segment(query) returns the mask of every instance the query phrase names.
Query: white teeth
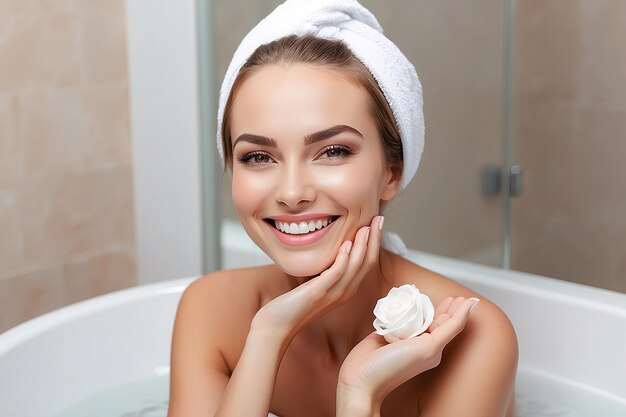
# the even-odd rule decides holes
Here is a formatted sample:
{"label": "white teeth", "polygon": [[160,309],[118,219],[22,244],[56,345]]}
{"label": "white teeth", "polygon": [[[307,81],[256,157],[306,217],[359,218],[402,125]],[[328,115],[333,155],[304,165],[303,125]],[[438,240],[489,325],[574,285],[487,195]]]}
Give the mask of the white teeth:
{"label": "white teeth", "polygon": [[304,234],[309,233],[327,226],[328,224],[332,223],[332,218],[324,218],[326,219],[307,222],[296,223],[292,223],[282,222],[277,220],[273,221],[277,229],[284,233],[291,234]]}

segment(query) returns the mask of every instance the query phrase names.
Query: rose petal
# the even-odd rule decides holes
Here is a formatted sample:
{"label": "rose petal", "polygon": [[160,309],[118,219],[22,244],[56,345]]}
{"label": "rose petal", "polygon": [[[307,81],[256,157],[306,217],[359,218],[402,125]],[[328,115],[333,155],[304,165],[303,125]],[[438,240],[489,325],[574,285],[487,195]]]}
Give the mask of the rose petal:
{"label": "rose petal", "polygon": [[408,305],[406,309],[400,312],[394,316],[388,316],[389,322],[393,323],[400,322],[404,322],[417,314],[421,314],[419,310],[417,305],[413,302]]}
{"label": "rose petal", "polygon": [[398,288],[394,288],[389,292],[388,296],[383,299],[387,300],[379,306],[385,313],[387,320],[394,322],[411,313],[408,311],[414,311],[415,297],[414,291],[409,284]]}
{"label": "rose petal", "polygon": [[377,318],[384,322],[389,322],[389,320],[386,311],[385,306],[388,300],[386,298],[382,298],[378,300],[374,309],[374,313]]}
{"label": "rose petal", "polygon": [[409,317],[408,320],[403,323],[399,323],[389,329],[389,333],[393,334],[396,337],[402,339],[410,337],[414,333],[422,326],[423,322],[417,320],[417,313],[413,317]]}
{"label": "rose petal", "polygon": [[426,331],[430,325],[433,321],[434,317],[434,306],[428,296],[424,294],[421,294],[422,302],[425,308],[425,319],[422,325],[412,334],[407,337],[414,337]]}

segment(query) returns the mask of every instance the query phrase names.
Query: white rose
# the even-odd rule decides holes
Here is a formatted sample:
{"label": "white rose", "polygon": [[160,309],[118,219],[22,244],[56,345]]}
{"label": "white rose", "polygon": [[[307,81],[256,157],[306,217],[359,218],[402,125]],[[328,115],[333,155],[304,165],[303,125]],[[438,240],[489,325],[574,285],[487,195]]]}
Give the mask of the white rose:
{"label": "white rose", "polygon": [[374,314],[376,318],[373,323],[377,333],[385,338],[385,340],[389,343],[416,336],[426,331],[432,322],[434,317],[434,307],[430,299],[427,295],[423,294],[412,284],[406,284],[399,287],[395,287],[390,290],[387,296],[378,300],[374,310]]}

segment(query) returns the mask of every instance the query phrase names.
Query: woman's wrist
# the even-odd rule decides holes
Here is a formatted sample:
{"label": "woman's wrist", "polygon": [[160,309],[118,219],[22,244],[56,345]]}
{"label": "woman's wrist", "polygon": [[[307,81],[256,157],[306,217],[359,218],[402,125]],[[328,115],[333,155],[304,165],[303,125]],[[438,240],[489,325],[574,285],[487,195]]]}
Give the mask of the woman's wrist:
{"label": "woman's wrist", "polygon": [[382,402],[377,400],[369,393],[339,384],[337,389],[336,410],[336,417],[380,417],[380,410]]}
{"label": "woman's wrist", "polygon": [[264,346],[274,346],[280,353],[280,358],[284,354],[293,338],[288,332],[265,326],[252,324],[248,336],[247,341],[254,344],[260,344]]}

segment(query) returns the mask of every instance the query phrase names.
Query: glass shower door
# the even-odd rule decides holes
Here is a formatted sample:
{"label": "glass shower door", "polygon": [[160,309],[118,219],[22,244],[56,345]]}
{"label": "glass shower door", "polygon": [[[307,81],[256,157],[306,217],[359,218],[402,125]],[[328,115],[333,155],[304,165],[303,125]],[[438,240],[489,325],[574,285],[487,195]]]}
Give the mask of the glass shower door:
{"label": "glass shower door", "polygon": [[513,45],[516,63],[513,73],[514,108],[513,155],[525,172],[524,194],[511,200],[512,239],[510,268],[618,291],[626,292],[626,149],[626,1],[584,0],[575,2],[560,0],[548,2],[517,2],[516,19],[516,41]]}

